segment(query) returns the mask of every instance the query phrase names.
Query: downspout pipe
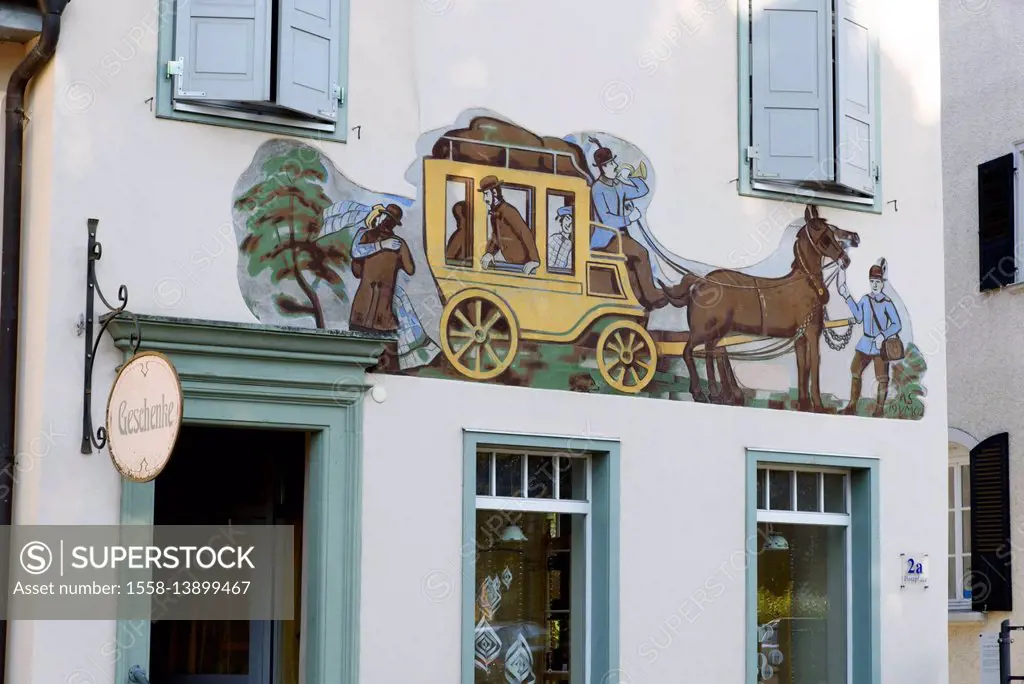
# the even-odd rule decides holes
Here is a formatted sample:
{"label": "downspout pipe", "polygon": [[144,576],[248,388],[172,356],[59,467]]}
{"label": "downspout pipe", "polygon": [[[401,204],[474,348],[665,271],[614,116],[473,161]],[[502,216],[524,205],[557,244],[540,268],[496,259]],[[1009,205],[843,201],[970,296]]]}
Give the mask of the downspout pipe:
{"label": "downspout pipe", "polygon": [[[15,433],[19,328],[24,137],[26,119],[24,107],[26,91],[31,80],[42,70],[55,54],[60,33],[62,15],[69,0],[39,0],[42,17],[42,31],[39,39],[11,75],[6,92],[2,232],[0,252],[0,526],[12,525],[14,477]],[[6,680],[7,656],[7,616],[0,617],[0,656],[0,684]],[[0,586],[6,591],[9,575],[7,559],[0,563]]]}

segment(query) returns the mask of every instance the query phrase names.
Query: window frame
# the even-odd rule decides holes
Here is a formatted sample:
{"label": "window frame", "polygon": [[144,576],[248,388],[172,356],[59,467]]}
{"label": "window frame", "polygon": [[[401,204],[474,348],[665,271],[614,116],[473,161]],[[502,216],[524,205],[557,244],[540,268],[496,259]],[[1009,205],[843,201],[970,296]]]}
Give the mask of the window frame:
{"label": "window frame", "polygon": [[1024,245],[1021,240],[1024,229],[1024,191],[1024,179],[1022,179],[1022,169],[1024,169],[1024,140],[1017,140],[1011,146],[1014,162],[1014,258],[1017,266],[1016,277],[1012,283],[995,289],[994,291],[1010,288],[1024,284]]}
{"label": "window frame", "polygon": [[758,510],[757,477],[759,468],[793,471],[846,472],[846,514],[810,513],[791,513],[785,523],[827,525],[842,525],[846,527],[847,615],[847,663],[848,681],[864,684],[881,684],[881,665],[879,565],[880,546],[879,533],[879,464],[877,459],[747,450],[746,550],[752,561],[747,563],[747,632],[746,655],[748,684],[758,684],[757,593],[757,558],[760,554],[758,527],[759,522],[781,522],[777,515],[785,511]]}
{"label": "window frame", "polygon": [[[175,106],[175,78],[167,74],[167,63],[176,59],[174,47],[176,10],[179,0],[167,0],[161,3],[158,32],[155,116],[159,119],[167,119],[320,140],[326,142],[347,142],[349,100],[348,71],[350,0],[341,0],[341,31],[339,37],[340,62],[339,67],[339,83],[344,100],[338,104],[337,118],[332,131],[328,122],[316,122],[299,118],[292,120],[285,115],[264,114],[224,109],[187,101]],[[275,5],[278,0],[264,0]]]}
{"label": "window frame", "polygon": [[953,475],[954,495],[954,507],[946,510],[954,514],[954,550],[947,553],[947,558],[953,555],[954,561],[956,588],[959,598],[948,597],[948,610],[955,612],[970,612],[972,608],[972,598],[963,598],[964,584],[964,538],[970,536],[970,529],[964,529],[963,511],[972,509],[969,505],[965,510],[963,504],[963,468],[970,468],[970,459],[969,455],[950,455],[946,472]]}
{"label": "window frame", "polygon": [[[878,31],[873,31],[870,48],[871,67],[875,75],[873,87],[876,106],[873,125],[874,135],[872,142],[873,154],[878,170],[873,198],[857,198],[845,197],[837,193],[800,188],[777,188],[752,180],[752,163],[748,156],[748,149],[752,143],[752,109],[751,105],[752,53],[751,48],[752,32],[750,0],[738,0],[738,150],[738,173],[737,190],[739,195],[795,203],[802,207],[810,200],[821,206],[878,214],[883,213],[884,206],[883,187],[884,170],[881,149],[882,128],[881,73],[881,63]],[[835,111],[832,119],[833,139],[832,143],[835,147]],[[834,101],[836,86],[833,81],[830,96]],[[829,0],[833,6],[833,14],[836,0]]]}
{"label": "window frame", "polygon": [[[519,511],[529,511],[582,514],[585,533],[583,542],[586,564],[584,584],[584,633],[583,673],[572,682],[601,681],[619,668],[619,445],[617,441],[603,439],[487,432],[463,429],[463,507],[461,665],[461,684],[475,684],[474,652],[474,608],[476,596],[476,518],[478,510],[500,510],[512,507]],[[587,457],[587,501],[577,500],[477,495],[477,454],[482,450],[530,455]]]}

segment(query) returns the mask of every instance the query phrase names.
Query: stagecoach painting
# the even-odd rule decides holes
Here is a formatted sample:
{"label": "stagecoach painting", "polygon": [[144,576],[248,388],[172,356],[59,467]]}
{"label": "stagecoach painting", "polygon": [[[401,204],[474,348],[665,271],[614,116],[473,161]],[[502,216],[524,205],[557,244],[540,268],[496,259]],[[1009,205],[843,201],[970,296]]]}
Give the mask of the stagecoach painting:
{"label": "stagecoach painting", "polygon": [[[591,391],[753,406],[920,419],[924,358],[913,342],[908,315],[891,288],[884,258],[872,265],[871,291],[858,300],[850,295],[845,278],[860,237],[829,222],[815,205],[805,206],[773,258],[758,268],[731,270],[691,262],[665,249],[647,225],[645,211],[653,199],[652,161],[624,140],[601,132],[583,132],[562,137],[543,137],[490,113],[469,113],[455,125],[424,136],[409,178],[420,191],[415,199],[376,193],[353,184],[322,153],[292,141],[267,142],[235,189],[235,221],[243,260],[238,267],[243,294],[260,320],[295,325],[304,317],[325,328],[393,331],[399,342],[383,372],[570,389]],[[252,249],[254,226],[264,219],[252,201],[255,188],[281,184],[281,197],[313,210],[296,217],[283,212],[266,219],[286,242],[262,255]],[[791,363],[795,372],[790,387],[744,388],[733,367],[737,364]],[[821,392],[821,364],[825,354],[842,355],[850,394]],[[861,376],[869,366],[874,374],[874,396],[861,397]],[[269,254],[277,280],[253,278]]]}

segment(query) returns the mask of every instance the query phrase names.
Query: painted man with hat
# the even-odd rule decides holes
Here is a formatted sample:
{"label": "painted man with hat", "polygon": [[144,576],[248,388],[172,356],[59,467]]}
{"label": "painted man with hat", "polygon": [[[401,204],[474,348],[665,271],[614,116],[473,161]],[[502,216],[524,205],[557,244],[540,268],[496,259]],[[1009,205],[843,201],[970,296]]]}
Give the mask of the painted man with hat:
{"label": "painted man with hat", "polygon": [[398,330],[399,323],[393,310],[393,303],[399,269],[411,275],[416,271],[411,253],[406,243],[394,234],[395,227],[401,226],[402,210],[398,205],[390,204],[385,207],[381,205],[375,206],[367,217],[364,226],[353,239],[352,256],[352,273],[360,282],[352,303],[349,326],[353,330],[376,332],[392,332]]}
{"label": "painted man with hat", "polygon": [[496,254],[500,251],[505,263],[520,266],[524,274],[533,275],[541,263],[534,235],[517,209],[504,200],[502,193],[502,183],[496,176],[490,175],[481,180],[479,190],[483,195],[483,199],[488,211],[491,228],[491,234],[481,261],[482,268],[488,268],[494,263]]}
{"label": "painted man with hat", "polygon": [[843,414],[854,415],[860,398],[863,372],[872,363],[878,384],[874,417],[882,417],[887,394],[889,378],[889,362],[882,354],[882,348],[886,340],[898,334],[902,328],[900,317],[892,300],[883,292],[886,279],[886,262],[882,258],[879,263],[869,268],[870,293],[856,302],[850,295],[843,269],[839,270],[837,278],[837,290],[844,298],[857,323],[863,324],[863,335],[857,344],[851,367],[852,380],[849,404],[842,410]]}
{"label": "painted man with hat", "polygon": [[620,168],[614,153],[594,138],[589,139],[599,147],[594,154],[594,164],[599,170],[599,176],[592,186],[592,200],[597,218],[597,222],[614,230],[595,227],[591,237],[591,248],[600,251],[613,249],[616,230],[620,237],[622,251],[626,258],[634,291],[641,303],[648,309],[660,308],[668,303],[667,297],[654,281],[650,257],[647,248],[628,234],[628,227],[641,217],[640,210],[634,206],[634,200],[646,196],[650,190],[643,178],[631,177],[629,168]]}
{"label": "painted man with hat", "polygon": [[573,248],[573,229],[574,223],[573,208],[570,204],[557,209],[555,220],[559,228],[559,232],[550,234],[548,242],[548,269],[570,270],[572,266]]}

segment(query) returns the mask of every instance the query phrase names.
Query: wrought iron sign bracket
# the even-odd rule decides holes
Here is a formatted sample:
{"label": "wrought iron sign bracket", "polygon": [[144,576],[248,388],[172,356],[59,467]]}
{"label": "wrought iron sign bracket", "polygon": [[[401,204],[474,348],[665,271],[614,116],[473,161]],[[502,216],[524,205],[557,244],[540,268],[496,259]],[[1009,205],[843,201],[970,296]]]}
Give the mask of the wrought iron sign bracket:
{"label": "wrought iron sign bracket", "polygon": [[[130,346],[133,356],[137,351],[141,342],[141,332],[137,318],[126,310],[128,299],[128,291],[125,285],[119,285],[117,296],[119,306],[112,306],[102,293],[96,278],[96,263],[102,257],[102,246],[96,239],[98,219],[88,219],[87,284],[85,315],[79,317],[78,334],[85,334],[84,347],[85,351],[83,409],[83,431],[81,447],[81,453],[86,454],[92,453],[94,447],[101,450],[107,443],[106,427],[101,426],[94,431],[92,417],[92,379],[94,362],[99,343],[109,323],[116,318],[127,318],[135,324],[135,330],[130,339]],[[94,296],[98,296],[108,310],[97,318],[101,325],[99,332],[94,338],[93,334],[94,312]]]}

